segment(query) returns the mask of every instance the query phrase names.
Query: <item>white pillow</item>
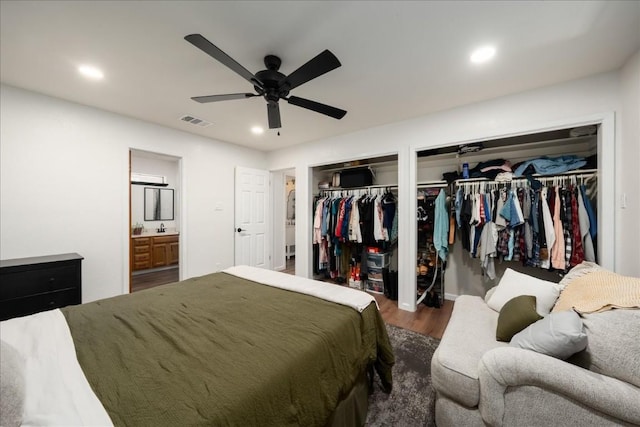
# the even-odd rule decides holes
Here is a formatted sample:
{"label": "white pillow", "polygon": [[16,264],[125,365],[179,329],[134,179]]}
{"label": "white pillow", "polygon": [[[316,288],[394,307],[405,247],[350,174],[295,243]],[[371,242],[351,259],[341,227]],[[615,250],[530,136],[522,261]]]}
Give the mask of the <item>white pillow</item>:
{"label": "white pillow", "polygon": [[513,336],[510,342],[510,346],[532,350],[537,352],[564,360],[568,358],[572,355],[585,349],[587,345],[587,335],[583,330],[583,323],[579,315],[573,310],[551,313],[546,317],[532,324]]}
{"label": "white pillow", "polygon": [[505,303],[514,298],[521,295],[531,295],[536,297],[536,311],[542,316],[548,315],[553,307],[559,295],[561,289],[558,284],[533,277],[507,268],[494,292],[487,301],[487,305],[497,312],[500,312]]}

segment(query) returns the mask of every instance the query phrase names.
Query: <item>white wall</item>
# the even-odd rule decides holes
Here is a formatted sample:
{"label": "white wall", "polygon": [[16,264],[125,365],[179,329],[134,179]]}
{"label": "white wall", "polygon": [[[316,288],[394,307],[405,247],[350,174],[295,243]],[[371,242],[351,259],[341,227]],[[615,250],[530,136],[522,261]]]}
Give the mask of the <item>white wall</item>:
{"label": "white wall", "polygon": [[[181,261],[181,278],[200,275],[233,265],[234,225],[233,211],[234,191],[233,186],[235,165],[266,169],[265,153],[216,141],[8,86],[1,85],[0,105],[0,255],[3,259],[71,252],[79,252],[83,257],[83,302],[120,294],[128,290],[128,241],[130,232],[128,200],[128,163],[130,148],[160,153],[182,158],[182,190]],[[218,202],[224,207],[220,212],[214,208]]]}
{"label": "white wall", "polygon": [[[627,61],[621,72],[621,125],[620,130],[622,143],[618,147],[616,163],[620,167],[620,171],[617,175],[617,189],[616,199],[621,208],[616,210],[616,225],[618,232],[616,270],[621,274],[640,277],[640,258],[637,247],[640,240],[640,109],[640,50]],[[626,196],[626,208],[622,207],[622,198]]]}
{"label": "white wall", "polygon": [[[310,278],[311,270],[311,219],[310,206],[314,189],[310,183],[309,166],[318,165],[398,153],[399,157],[399,220],[400,261],[399,307],[412,310],[414,277],[415,234],[412,230],[415,226],[415,200],[415,185],[415,150],[460,143],[474,140],[495,138],[527,133],[559,127],[566,123],[574,123],[582,118],[620,110],[619,84],[619,73],[611,72],[553,86],[495,99],[392,124],[268,153],[269,166],[272,170],[295,166],[297,187],[296,238],[296,273]],[[633,251],[634,242],[621,240],[619,244],[620,250]],[[458,283],[447,283],[447,292],[457,293]],[[625,164],[623,168],[616,168],[615,176],[622,176],[629,166]],[[629,143],[616,136],[615,146]],[[636,208],[629,213],[638,217],[640,213]]]}

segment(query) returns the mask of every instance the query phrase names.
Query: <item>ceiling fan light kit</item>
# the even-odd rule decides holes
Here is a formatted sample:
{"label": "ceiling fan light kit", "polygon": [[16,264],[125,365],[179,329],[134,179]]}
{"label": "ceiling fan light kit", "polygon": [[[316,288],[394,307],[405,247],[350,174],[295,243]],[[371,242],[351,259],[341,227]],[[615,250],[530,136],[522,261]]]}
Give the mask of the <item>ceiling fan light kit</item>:
{"label": "ceiling fan light kit", "polygon": [[279,100],[283,99],[292,105],[311,110],[340,120],[347,112],[341,109],[310,100],[288,95],[291,90],[332,70],[341,66],[341,64],[335,55],[328,50],[325,50],[287,76],[278,71],[281,64],[281,59],[273,54],[265,56],[264,61],[266,69],[253,74],[200,34],[192,34],[185,37],[187,41],[223,64],[252,84],[256,93],[240,93],[191,97],[195,101],[204,103],[240,99],[245,99],[260,96],[266,100],[269,129],[281,128]]}

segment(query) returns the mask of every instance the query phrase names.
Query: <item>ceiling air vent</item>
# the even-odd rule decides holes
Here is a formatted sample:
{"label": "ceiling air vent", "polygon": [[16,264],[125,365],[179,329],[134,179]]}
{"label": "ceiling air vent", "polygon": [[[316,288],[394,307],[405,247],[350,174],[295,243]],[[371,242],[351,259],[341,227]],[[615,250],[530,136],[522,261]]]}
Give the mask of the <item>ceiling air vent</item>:
{"label": "ceiling air vent", "polygon": [[181,121],[188,122],[188,123],[202,127],[206,127],[211,125],[212,123],[196,117],[189,115],[185,115],[180,118]]}

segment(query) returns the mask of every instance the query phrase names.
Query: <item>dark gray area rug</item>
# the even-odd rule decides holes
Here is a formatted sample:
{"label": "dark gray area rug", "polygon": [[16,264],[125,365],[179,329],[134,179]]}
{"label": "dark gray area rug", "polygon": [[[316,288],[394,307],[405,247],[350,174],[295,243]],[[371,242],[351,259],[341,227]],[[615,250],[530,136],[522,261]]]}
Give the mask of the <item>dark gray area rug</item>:
{"label": "dark gray area rug", "polygon": [[366,426],[388,426],[401,427],[424,426],[435,426],[435,393],[431,386],[431,378],[430,365],[432,356],[440,341],[434,338],[390,325],[386,325],[390,340],[394,351],[396,362],[393,368],[393,391],[389,394],[382,392],[379,382],[374,383],[374,392],[369,398],[369,408]]}

